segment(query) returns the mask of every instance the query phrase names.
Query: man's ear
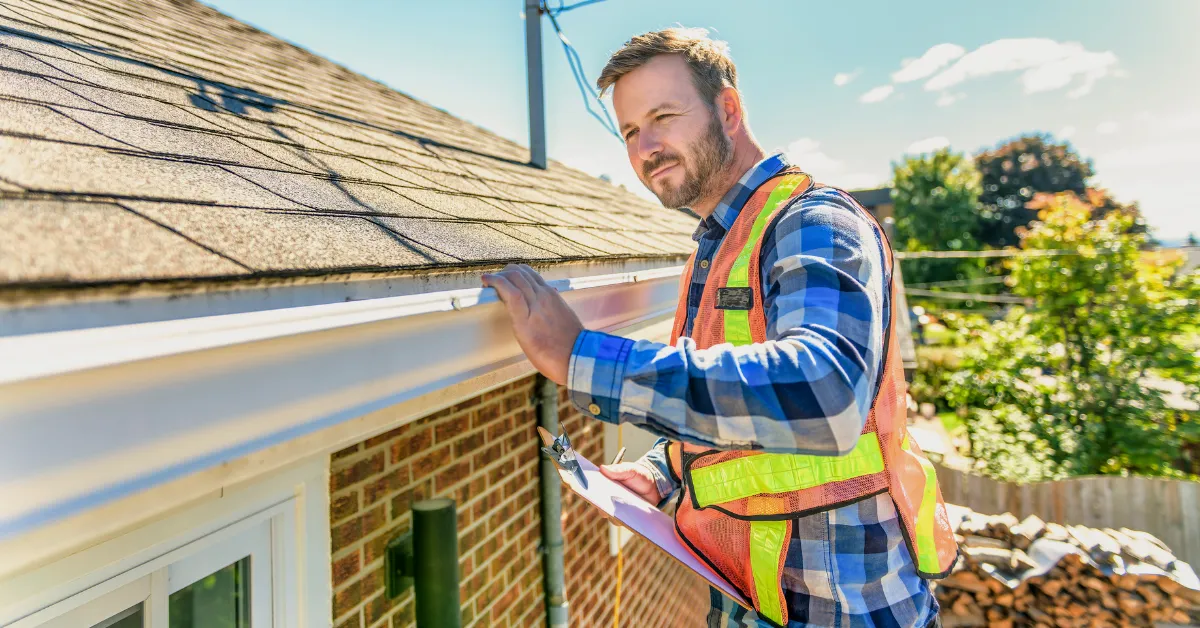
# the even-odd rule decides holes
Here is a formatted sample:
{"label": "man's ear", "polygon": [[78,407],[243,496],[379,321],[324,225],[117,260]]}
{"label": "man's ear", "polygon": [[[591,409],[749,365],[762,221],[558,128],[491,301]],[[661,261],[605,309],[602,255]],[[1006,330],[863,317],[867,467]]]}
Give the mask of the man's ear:
{"label": "man's ear", "polygon": [[715,104],[724,131],[727,136],[733,137],[744,125],[744,111],[739,91],[732,87],[725,87],[717,96]]}

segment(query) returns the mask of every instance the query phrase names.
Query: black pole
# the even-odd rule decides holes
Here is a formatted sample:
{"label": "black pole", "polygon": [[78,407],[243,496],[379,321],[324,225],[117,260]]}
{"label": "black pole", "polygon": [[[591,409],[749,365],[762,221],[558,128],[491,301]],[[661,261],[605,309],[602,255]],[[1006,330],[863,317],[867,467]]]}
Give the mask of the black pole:
{"label": "black pole", "polygon": [[526,51],[527,57],[527,82],[530,134],[530,165],[542,169],[547,169],[547,160],[545,110],[543,87],[541,26],[541,12],[542,0],[525,0]]}
{"label": "black pole", "polygon": [[461,627],[456,510],[454,500],[443,498],[415,502],[412,507],[413,521],[413,545],[416,624],[420,628],[457,628]]}

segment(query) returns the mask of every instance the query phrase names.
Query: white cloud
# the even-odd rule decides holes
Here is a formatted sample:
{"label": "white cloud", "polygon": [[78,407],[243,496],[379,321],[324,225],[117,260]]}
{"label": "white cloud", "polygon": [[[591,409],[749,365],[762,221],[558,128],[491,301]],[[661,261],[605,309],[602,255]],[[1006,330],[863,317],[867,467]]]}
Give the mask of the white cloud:
{"label": "white cloud", "polygon": [[1022,71],[1021,81],[1026,94],[1063,89],[1074,81],[1078,85],[1067,93],[1068,97],[1075,98],[1088,94],[1097,80],[1115,74],[1117,58],[1111,51],[1100,52],[1090,51],[1077,42],[1063,42],[1042,38],[1023,38],[1019,39],[1001,39],[985,44],[961,57],[951,66],[930,78],[923,86],[928,91],[943,91],[969,80],[1004,72]]}
{"label": "white cloud", "polygon": [[861,103],[873,103],[882,101],[889,97],[894,91],[894,86],[890,85],[882,85],[874,88],[864,93],[859,99]]}
{"label": "white cloud", "polygon": [[810,138],[801,138],[788,145],[785,152],[789,161],[813,176],[818,181],[844,189],[859,189],[876,187],[888,178],[888,174],[874,174],[867,172],[855,171],[847,172],[847,165],[845,161],[830,156],[820,148],[820,143]]}
{"label": "white cloud", "polygon": [[927,153],[935,152],[940,149],[949,146],[949,140],[943,136],[937,136],[915,141],[907,147],[906,153],[917,155]]}
{"label": "white cloud", "polygon": [[1118,123],[1110,120],[1098,124],[1095,131],[1100,134],[1108,134],[1115,133],[1120,128]]}
{"label": "white cloud", "polygon": [[965,49],[955,44],[941,43],[930,47],[919,59],[902,61],[902,68],[890,76],[895,83],[904,83],[919,80],[930,76],[950,63],[965,54]]}
{"label": "white cloud", "polygon": [[1058,135],[1058,139],[1068,139],[1073,136],[1076,132],[1076,126],[1069,125],[1064,127],[1059,131]]}
{"label": "white cloud", "polygon": [[861,74],[861,70],[855,70],[854,72],[846,73],[836,73],[833,79],[835,86],[841,87],[847,85],[855,79]]}
{"label": "white cloud", "polygon": [[942,92],[936,102],[937,107],[947,107],[952,105],[966,96],[966,93],[958,93]]}

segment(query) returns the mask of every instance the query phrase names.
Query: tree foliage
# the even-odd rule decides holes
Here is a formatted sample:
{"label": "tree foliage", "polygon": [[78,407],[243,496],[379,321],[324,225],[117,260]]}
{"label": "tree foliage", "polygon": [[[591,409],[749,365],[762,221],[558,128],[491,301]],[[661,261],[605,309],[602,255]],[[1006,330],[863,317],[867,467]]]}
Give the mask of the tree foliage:
{"label": "tree foliage", "polygon": [[[978,200],[982,189],[979,174],[971,161],[962,155],[944,148],[931,154],[906,158],[902,163],[893,164],[893,195],[897,246],[903,251],[944,250],[974,250],[980,248],[977,236],[981,226]],[[908,262],[904,267],[905,281],[912,284],[969,279],[984,275],[984,265],[980,260],[964,259],[935,260],[925,259]]]}
{"label": "tree foliage", "polygon": [[1095,174],[1091,161],[1080,157],[1067,143],[1056,143],[1050,135],[1035,134],[1017,138],[976,156],[975,163],[981,177],[982,185],[980,218],[983,228],[979,236],[983,243],[993,247],[1016,246],[1020,241],[1015,229],[1027,225],[1036,218],[1037,211],[1025,206],[1038,193],[1072,192],[1081,197],[1085,197],[1088,180]]}
{"label": "tree foliage", "polygon": [[978,320],[963,327],[977,342],[963,357],[961,370],[954,375],[949,396],[955,406],[983,408],[968,424],[975,456],[989,472],[1011,479],[1040,479],[1062,475],[1132,473],[1169,476],[1196,463],[1183,459],[1185,443],[1200,440],[1200,427],[1195,416],[1169,407],[1163,387],[1168,380],[1183,383],[1190,398],[1200,401],[1200,357],[1183,340],[1200,320],[1200,274],[1177,275],[1178,260],[1142,252],[1146,235],[1129,231],[1134,220],[1126,213],[1115,211],[1095,219],[1095,207],[1070,194],[1059,194],[1032,202],[1039,219],[1020,233],[1022,248],[1032,251],[1059,251],[1063,254],[1020,256],[1009,261],[1011,292],[1028,298],[1033,307],[1015,309],[1003,320],[991,325]]}

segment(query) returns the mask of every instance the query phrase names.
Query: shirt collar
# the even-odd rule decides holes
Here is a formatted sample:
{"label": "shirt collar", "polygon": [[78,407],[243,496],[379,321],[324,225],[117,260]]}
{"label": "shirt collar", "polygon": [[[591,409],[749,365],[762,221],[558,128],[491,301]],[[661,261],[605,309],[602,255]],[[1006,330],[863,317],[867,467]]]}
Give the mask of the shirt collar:
{"label": "shirt collar", "polygon": [[697,241],[709,230],[714,222],[727,231],[732,227],[745,203],[760,185],[790,165],[784,153],[776,153],[763,159],[750,168],[724,196],[709,217],[701,221],[693,235],[693,239]]}

